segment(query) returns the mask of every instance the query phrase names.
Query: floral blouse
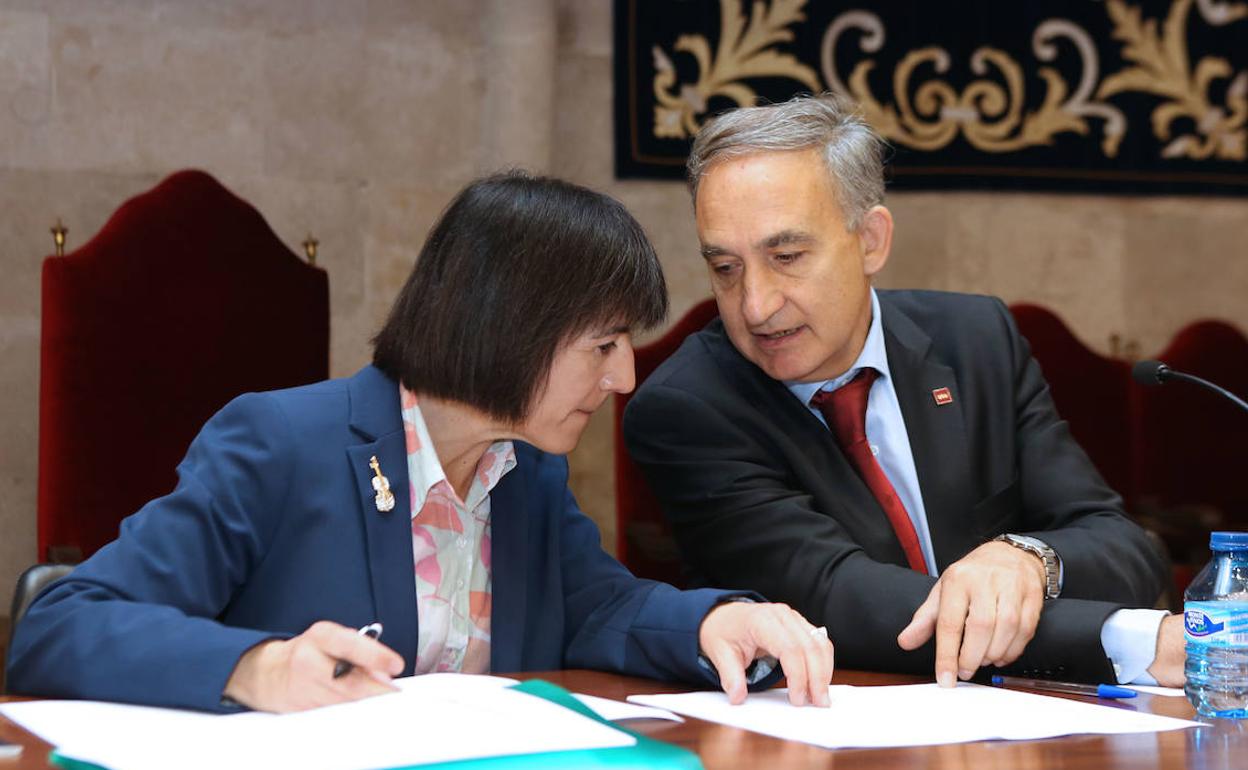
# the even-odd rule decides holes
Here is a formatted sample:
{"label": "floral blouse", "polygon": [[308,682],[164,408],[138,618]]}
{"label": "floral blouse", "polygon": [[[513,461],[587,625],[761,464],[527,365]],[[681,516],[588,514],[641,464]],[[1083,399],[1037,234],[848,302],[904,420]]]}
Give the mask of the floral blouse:
{"label": "floral blouse", "polygon": [[482,456],[465,500],[460,499],[447,479],[429,435],[415,395],[400,385],[401,410],[404,424],[412,517],[411,522],[419,631],[415,673],[446,672],[483,673],[489,671],[491,598],[490,491],[516,464],[514,448],[510,441],[495,442]]}

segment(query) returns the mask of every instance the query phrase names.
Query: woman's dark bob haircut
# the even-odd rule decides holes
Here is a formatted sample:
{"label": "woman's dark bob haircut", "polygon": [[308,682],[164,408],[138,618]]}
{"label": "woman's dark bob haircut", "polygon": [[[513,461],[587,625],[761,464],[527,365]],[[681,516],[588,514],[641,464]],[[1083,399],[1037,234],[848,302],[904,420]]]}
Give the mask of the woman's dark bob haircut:
{"label": "woman's dark bob haircut", "polygon": [[667,292],[659,261],[641,226],[620,203],[607,196],[561,180],[513,172],[477,179],[455,197],[433,228],[374,345],[374,364],[413,392],[467,404],[511,425],[522,422],[543,390],[557,349],[582,333],[624,327],[652,328],[666,318]]}

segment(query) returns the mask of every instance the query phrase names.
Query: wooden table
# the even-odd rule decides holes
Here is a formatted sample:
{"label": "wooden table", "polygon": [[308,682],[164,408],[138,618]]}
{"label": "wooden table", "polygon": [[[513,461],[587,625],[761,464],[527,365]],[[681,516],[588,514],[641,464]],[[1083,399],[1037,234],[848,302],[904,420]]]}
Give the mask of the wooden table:
{"label": "wooden table", "polygon": [[[1132,768],[1195,768],[1201,770],[1228,770],[1248,768],[1248,722],[1217,721],[1214,726],[1162,733],[1107,736],[1078,736],[1029,741],[996,741],[900,749],[853,749],[831,750],[777,739],[726,726],[690,719],[681,724],[657,720],[628,722],[629,728],[657,739],[687,747],[699,754],[707,770],[726,768],[820,768],[953,770],[963,768],[1012,770]],[[631,694],[678,691],[682,688],[658,682],[590,671],[562,671],[519,675],[546,679],[569,690],[622,700]],[[0,716],[0,738],[22,743],[26,749],[18,760],[0,760],[0,770],[31,770],[47,768],[48,745]],[[1119,706],[1179,718],[1193,718],[1194,711],[1186,699],[1143,695]],[[916,677],[847,671],[836,672],[835,684],[870,685],[905,684],[923,681]]]}

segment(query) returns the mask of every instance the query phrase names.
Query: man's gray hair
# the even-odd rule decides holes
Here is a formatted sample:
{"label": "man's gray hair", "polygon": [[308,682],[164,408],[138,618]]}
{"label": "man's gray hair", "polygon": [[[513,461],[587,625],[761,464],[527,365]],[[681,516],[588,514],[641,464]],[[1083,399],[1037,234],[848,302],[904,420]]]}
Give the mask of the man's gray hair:
{"label": "man's gray hair", "polygon": [[850,99],[829,92],[816,96],[798,96],[786,102],[731,110],[708,121],[697,134],[687,162],[688,185],[695,202],[699,184],[705,171],[717,161],[762,152],[819,149],[850,231],[856,230],[866,213],[884,200],[883,155],[885,142],[862,117]]}

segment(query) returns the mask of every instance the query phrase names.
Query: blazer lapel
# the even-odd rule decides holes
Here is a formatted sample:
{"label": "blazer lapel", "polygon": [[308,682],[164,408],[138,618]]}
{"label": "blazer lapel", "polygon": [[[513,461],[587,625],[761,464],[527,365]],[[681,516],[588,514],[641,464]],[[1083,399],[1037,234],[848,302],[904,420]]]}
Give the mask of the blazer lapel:
{"label": "blazer lapel", "polygon": [[[963,410],[963,396],[954,370],[931,356],[931,340],[911,319],[887,304],[881,296],[886,348],[891,375],[911,447],[938,568],[942,570],[966,552],[973,536],[965,527],[966,515],[973,507],[970,459]],[[943,399],[943,389],[947,389],[950,400]]]}
{"label": "blazer lapel", "polygon": [[[352,429],[363,438],[363,443],[346,448],[346,453],[357,485],[361,514],[366,535],[368,565],[377,620],[384,625],[382,641],[402,655],[405,661],[404,675],[413,673],[418,642],[417,609],[412,548],[410,497],[405,440],[399,403],[397,383],[370,365],[349,381]],[[370,465],[371,457],[376,457],[382,473],[388,478],[395,501],[394,508],[386,513],[377,509],[372,481],[374,473]]]}
{"label": "blazer lapel", "polygon": [[529,497],[524,467],[517,466],[503,477],[490,493],[492,590],[491,603],[491,671],[503,672],[523,670],[524,637],[527,620],[527,587],[528,583],[531,521],[527,503]]}

